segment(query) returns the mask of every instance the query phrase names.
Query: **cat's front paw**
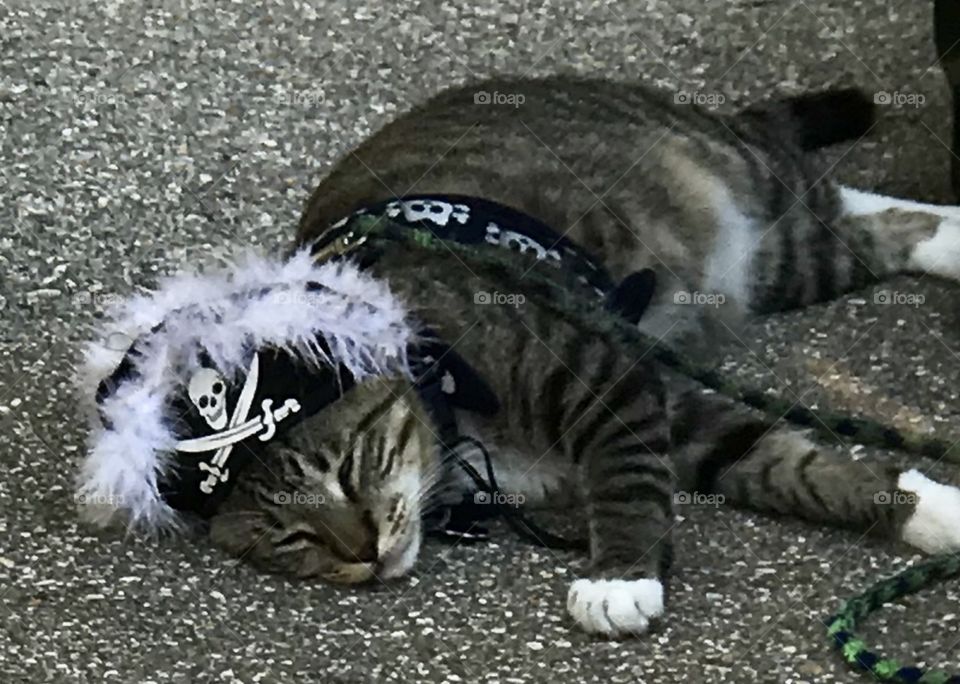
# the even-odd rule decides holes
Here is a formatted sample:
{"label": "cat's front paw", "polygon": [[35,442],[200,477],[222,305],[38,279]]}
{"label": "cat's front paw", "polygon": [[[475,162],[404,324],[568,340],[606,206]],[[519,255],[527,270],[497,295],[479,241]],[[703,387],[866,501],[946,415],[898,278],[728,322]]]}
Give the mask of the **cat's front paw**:
{"label": "cat's front paw", "polygon": [[568,591],[567,610],[579,626],[589,633],[612,637],[618,637],[643,634],[648,628],[650,620],[664,614],[664,594],[662,582],[655,579],[627,580],[581,579],[575,581]]}

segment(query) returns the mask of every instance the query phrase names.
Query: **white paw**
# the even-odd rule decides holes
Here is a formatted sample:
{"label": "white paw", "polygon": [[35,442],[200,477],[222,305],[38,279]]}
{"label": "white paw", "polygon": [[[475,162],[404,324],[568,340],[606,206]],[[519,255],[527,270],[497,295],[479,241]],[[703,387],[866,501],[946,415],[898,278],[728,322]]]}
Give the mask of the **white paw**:
{"label": "white paw", "polygon": [[914,511],[903,527],[901,534],[904,541],[928,553],[950,552],[960,550],[960,488],[935,482],[926,477],[917,470],[910,470],[901,474],[898,480],[898,487],[900,491],[914,494],[917,498]]}
{"label": "white paw", "polygon": [[579,626],[589,633],[613,637],[641,634],[648,629],[650,620],[664,613],[664,595],[662,582],[654,579],[628,580],[598,580],[580,579],[573,583],[568,591],[567,610]]}
{"label": "white paw", "polygon": [[910,258],[910,266],[915,269],[948,279],[960,279],[960,220],[942,220],[933,237],[917,244]]}

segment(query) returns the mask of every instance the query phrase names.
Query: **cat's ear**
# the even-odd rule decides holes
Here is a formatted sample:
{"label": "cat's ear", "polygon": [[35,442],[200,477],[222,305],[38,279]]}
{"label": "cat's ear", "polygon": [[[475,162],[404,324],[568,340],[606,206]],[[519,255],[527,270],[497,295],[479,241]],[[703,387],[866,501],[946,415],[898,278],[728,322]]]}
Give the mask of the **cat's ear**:
{"label": "cat's ear", "polygon": [[448,345],[436,339],[428,339],[421,345],[419,350],[422,361],[439,382],[440,391],[450,406],[488,416],[496,414],[500,408],[500,402],[494,391],[478,372]]}
{"label": "cat's ear", "polygon": [[633,324],[638,323],[653,297],[657,280],[654,271],[650,269],[644,269],[630,274],[609,293],[606,302],[607,309]]}

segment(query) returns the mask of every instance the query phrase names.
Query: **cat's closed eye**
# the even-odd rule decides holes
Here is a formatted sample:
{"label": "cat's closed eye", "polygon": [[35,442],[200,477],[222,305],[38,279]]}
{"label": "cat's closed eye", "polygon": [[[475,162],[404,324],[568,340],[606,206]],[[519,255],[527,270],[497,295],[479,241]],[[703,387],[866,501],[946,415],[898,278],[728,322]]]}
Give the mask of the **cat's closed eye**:
{"label": "cat's closed eye", "polygon": [[337,583],[354,583],[406,574],[414,564],[421,544],[420,516],[432,482],[430,454],[435,445],[413,403],[399,398],[402,394],[379,384],[354,388],[337,408],[306,420],[268,450],[261,461],[247,473],[223,510],[210,523],[214,541],[234,552],[242,553],[265,569],[305,577],[315,576]]}

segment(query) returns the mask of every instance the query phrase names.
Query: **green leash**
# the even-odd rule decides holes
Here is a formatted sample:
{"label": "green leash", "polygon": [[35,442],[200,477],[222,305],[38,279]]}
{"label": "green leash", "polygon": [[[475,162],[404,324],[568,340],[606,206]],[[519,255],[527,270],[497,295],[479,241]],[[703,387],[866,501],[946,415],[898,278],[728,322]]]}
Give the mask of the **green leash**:
{"label": "green leash", "polygon": [[869,672],[880,681],[910,684],[960,684],[960,675],[952,675],[939,670],[926,670],[910,665],[903,665],[897,660],[883,657],[869,650],[865,642],[857,637],[853,632],[858,622],[887,603],[928,587],[937,582],[953,578],[960,574],[960,554],[945,554],[933,557],[871,587],[864,593],[844,603],[837,614],[826,621],[828,634],[848,664]]}

